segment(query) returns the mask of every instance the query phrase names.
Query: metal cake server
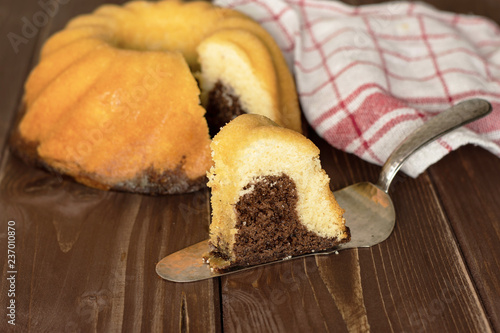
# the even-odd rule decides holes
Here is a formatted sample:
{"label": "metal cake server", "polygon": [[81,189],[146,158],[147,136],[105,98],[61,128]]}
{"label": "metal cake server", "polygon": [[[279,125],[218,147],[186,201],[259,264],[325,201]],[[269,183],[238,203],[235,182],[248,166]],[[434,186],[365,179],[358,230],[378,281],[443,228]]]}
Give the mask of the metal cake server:
{"label": "metal cake server", "polygon": [[[450,108],[431,119],[412,133],[396,148],[382,168],[380,176],[376,185],[368,182],[355,184],[334,192],[335,197],[345,212],[346,225],[351,229],[351,241],[326,252],[312,253],[286,259],[290,260],[312,255],[327,255],[341,250],[359,247],[370,247],[380,243],[388,238],[393,231],[396,216],[393,204],[388,192],[391,182],[405,161],[417,150],[448,132],[480,118],[491,112],[491,106],[487,101],[479,99],[472,99],[460,103]],[[161,260],[156,267],[156,272],[164,279],[176,282],[191,282],[230,274],[264,265],[276,263],[277,261],[241,268],[236,268],[228,272],[222,273],[212,272],[208,264],[203,263],[202,256],[209,251],[208,239],[169,255]]]}

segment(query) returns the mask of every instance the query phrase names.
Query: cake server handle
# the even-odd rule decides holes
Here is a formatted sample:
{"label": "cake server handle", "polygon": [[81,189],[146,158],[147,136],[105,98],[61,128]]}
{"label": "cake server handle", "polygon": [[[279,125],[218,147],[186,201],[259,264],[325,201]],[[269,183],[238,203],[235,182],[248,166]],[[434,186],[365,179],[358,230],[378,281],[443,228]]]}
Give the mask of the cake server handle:
{"label": "cake server handle", "polygon": [[383,166],[377,184],[384,192],[388,193],[391,182],[405,161],[416,151],[443,135],[457,128],[474,121],[490,113],[492,109],[491,104],[485,100],[481,99],[470,99],[457,104],[433,117],[423,125],[408,136],[393,152],[389,157]]}

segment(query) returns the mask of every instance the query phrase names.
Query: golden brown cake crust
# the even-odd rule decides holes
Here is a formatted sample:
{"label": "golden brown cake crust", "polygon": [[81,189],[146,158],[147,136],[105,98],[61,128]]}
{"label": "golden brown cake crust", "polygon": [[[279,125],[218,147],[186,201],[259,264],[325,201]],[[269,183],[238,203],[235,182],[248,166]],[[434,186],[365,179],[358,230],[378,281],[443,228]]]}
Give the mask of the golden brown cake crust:
{"label": "golden brown cake crust", "polygon": [[[294,84],[283,57],[271,37],[256,22],[236,11],[217,7],[205,2],[184,2],[171,0],[157,2],[133,1],[121,6],[104,4],[91,14],[79,16],[70,21],[65,29],[50,37],[42,48],[40,62],[31,72],[25,85],[24,103],[26,112],[13,135],[13,150],[24,159],[93,187],[156,194],[189,192],[204,187],[207,171],[212,164],[210,153],[210,140],[204,109],[200,104],[200,91],[192,72],[200,69],[197,59],[197,46],[214,33],[229,40],[224,31],[239,29],[259,40],[270,53],[265,55],[276,68],[276,86],[267,90],[280,92],[273,95],[279,112],[283,110],[301,121]],[[300,123],[289,124],[300,131]],[[291,102],[294,107],[284,105]]]}
{"label": "golden brown cake crust", "polygon": [[206,187],[206,176],[204,175],[194,179],[189,178],[182,169],[181,165],[174,169],[166,171],[162,174],[157,173],[154,169],[146,170],[135,178],[122,183],[111,186],[97,181],[95,175],[82,173],[76,176],[71,176],[51,166],[41,159],[37,152],[37,144],[32,142],[25,141],[21,136],[16,125],[9,138],[9,145],[12,152],[28,164],[40,168],[44,169],[53,174],[66,176],[87,186],[103,190],[110,190],[130,192],[152,195],[160,195],[186,193],[194,192]]}
{"label": "golden brown cake crust", "polygon": [[214,138],[211,145],[214,164],[208,175],[211,190],[212,220],[210,227],[210,244],[212,248],[211,256],[223,259],[211,263],[211,267],[216,270],[223,270],[231,266],[248,265],[299,255],[310,252],[331,249],[337,245],[350,239],[349,229],[345,226],[344,211],[338,204],[330,188],[330,179],[321,167],[319,159],[319,149],[308,139],[296,132],[279,126],[264,116],[244,114],[238,117],[224,127]]}

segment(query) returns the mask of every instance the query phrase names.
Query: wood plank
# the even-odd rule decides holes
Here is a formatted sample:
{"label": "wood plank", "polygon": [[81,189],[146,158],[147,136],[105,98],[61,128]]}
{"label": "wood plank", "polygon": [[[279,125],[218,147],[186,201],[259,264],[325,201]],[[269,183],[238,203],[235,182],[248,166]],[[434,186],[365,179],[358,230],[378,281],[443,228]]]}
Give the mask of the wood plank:
{"label": "wood plank", "polygon": [[456,153],[447,156],[431,169],[432,180],[436,184],[439,198],[449,219],[479,293],[484,303],[485,308],[496,331],[500,331],[500,278],[498,271],[500,264],[500,207],[499,203],[500,193],[500,159],[480,148],[468,146],[459,149]]}
{"label": "wood plank", "polygon": [[[471,14],[484,16],[490,18],[496,22],[500,22],[500,2],[493,0],[472,1],[468,0],[424,0],[423,2],[431,5],[440,10],[465,14]],[[353,5],[362,5],[386,2],[388,0],[341,0],[342,2]]]}
{"label": "wood plank", "polygon": [[[208,231],[208,191],[185,195],[154,197],[96,190],[52,176],[42,171],[32,169],[8,153],[0,175],[0,208],[3,233],[8,220],[16,221],[17,276],[16,283],[17,327],[24,331],[139,331],[176,331],[181,327],[195,331],[217,331],[220,326],[218,279],[186,284],[168,283],[155,274],[155,264],[167,254],[206,238]],[[2,283],[0,303],[7,304],[7,284]],[[6,261],[2,266],[3,273],[7,271]]]}
{"label": "wood plank", "polygon": [[0,84],[0,157],[1,160],[11,123],[20,101],[22,97],[23,86],[30,69],[33,55],[39,47],[40,41],[40,37],[48,28],[48,23],[40,27],[33,26],[35,30],[30,30],[29,24],[33,24],[32,19],[35,13],[39,13],[40,9],[37,3],[33,1],[28,3],[12,0],[6,0],[0,11],[0,34],[2,37],[0,40],[0,63],[1,67]]}
{"label": "wood plank", "polygon": [[[393,235],[385,242],[371,249],[348,250],[335,255],[286,262],[223,278],[221,287],[224,318],[224,331],[251,331],[257,328],[270,332],[301,331],[395,331],[476,331],[489,332],[491,328],[468,272],[466,265],[455,242],[455,237],[441,208],[438,204],[428,175],[424,174],[417,180],[402,177],[392,194],[397,214],[397,224]],[[323,162],[336,188],[359,181],[376,179],[379,168],[364,162],[353,156],[332,149],[319,139],[315,138],[321,149]]]}
{"label": "wood plank", "polygon": [[[5,249],[5,222],[16,220],[16,245],[18,249],[18,273],[16,283],[17,321],[20,331],[221,331],[365,331],[369,328],[374,331],[482,331],[499,330],[498,236],[498,208],[495,204],[499,189],[497,160],[476,149],[466,148],[450,155],[416,181],[400,175],[396,180],[392,191],[399,219],[394,235],[386,242],[372,249],[351,250],[327,257],[302,259],[278,264],[224,278],[193,283],[177,284],[161,280],[154,272],[154,264],[165,255],[205,238],[208,232],[209,211],[207,191],[177,196],[153,197],[93,190],[30,168],[9,154],[6,149],[0,149],[0,248]],[[7,132],[22,95],[22,85],[42,43],[51,33],[62,28],[71,16],[93,10],[100,1],[69,2],[17,53],[0,52],[0,83],[0,147],[4,148]],[[358,181],[376,180],[379,169],[352,156],[332,149],[316,137],[322,149],[322,159],[336,189]],[[9,13],[0,12],[0,34],[21,30],[23,16],[30,17],[41,9],[39,4],[6,0]],[[500,3],[487,0],[477,3],[467,1],[433,0],[439,8],[488,14],[500,22]],[[0,289],[0,304],[7,304],[7,285],[2,283]],[[11,47],[2,38],[0,46],[4,51]],[[476,194],[462,196],[456,200],[458,191]],[[455,174],[458,180],[448,181],[449,174]],[[478,218],[476,208],[480,206],[483,215]],[[8,271],[5,262],[1,271]]]}
{"label": "wood plank", "polygon": [[[18,328],[24,331],[135,331],[139,330],[148,331],[220,331],[219,280],[213,280],[181,285],[164,281],[156,275],[154,269],[156,262],[168,254],[207,237],[209,218],[208,195],[206,191],[177,196],[152,197],[94,190],[26,166],[4,148],[0,173],[0,218],[3,226],[9,220],[16,220],[19,272],[16,283],[19,291],[16,295]],[[0,59],[10,71],[0,79],[11,82],[14,76],[17,80],[1,97],[9,95],[9,99],[0,99],[2,110],[1,147],[4,147],[7,132],[22,95],[22,86],[30,68],[37,62],[39,49],[48,36],[63,27],[72,16],[93,11],[100,1],[70,2],[60,7],[58,13],[39,30],[36,41],[26,44],[22,54],[25,58],[11,56]],[[41,9],[37,5],[31,8],[19,6],[24,11],[12,12],[13,25],[23,16],[31,16]],[[7,293],[2,283],[0,302],[6,305]],[[8,67],[14,62],[24,69],[24,75],[17,75],[18,67]],[[2,321],[0,332],[6,323]]]}
{"label": "wood plank", "polygon": [[[473,278],[475,287],[479,292],[492,325],[496,331],[500,330],[500,301],[498,297],[500,293],[500,281],[497,270],[500,265],[500,246],[499,248],[500,233],[497,222],[500,221],[500,215],[498,203],[500,183],[500,160],[479,148],[467,147],[447,156],[435,166],[430,169],[431,178],[436,188],[447,217],[450,221],[453,232],[457,238],[465,259]],[[465,0],[456,1],[452,0],[425,0],[439,9],[462,13],[480,15],[487,17],[500,24],[500,2],[489,0],[472,2]],[[363,0],[355,1],[350,2],[357,4],[373,3],[378,1]]]}

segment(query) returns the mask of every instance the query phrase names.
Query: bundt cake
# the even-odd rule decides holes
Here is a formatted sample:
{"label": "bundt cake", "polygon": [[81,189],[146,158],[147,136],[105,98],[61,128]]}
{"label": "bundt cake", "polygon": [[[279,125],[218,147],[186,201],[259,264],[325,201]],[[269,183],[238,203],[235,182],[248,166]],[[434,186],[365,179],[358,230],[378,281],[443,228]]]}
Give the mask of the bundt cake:
{"label": "bundt cake", "polygon": [[207,119],[213,135],[227,122],[242,113],[264,114],[279,124],[297,131],[301,130],[299,106],[292,76],[278,47],[271,37],[259,24],[235,10],[220,8],[205,2],[184,2],[171,0],[157,2],[133,1],[122,6],[104,5],[91,14],[77,17],[69,22],[66,28],[49,38],[42,49],[39,63],[30,74],[25,86],[24,113],[11,138],[12,149],[23,158],[56,172],[71,176],[76,180],[92,187],[156,194],[191,192],[206,185],[206,173],[212,163],[210,156],[210,140]]}
{"label": "bundt cake", "polygon": [[212,218],[209,243],[211,250],[205,257],[213,270],[221,272],[236,267],[251,265],[333,248],[340,243],[346,242],[351,238],[343,216],[343,209],[339,207],[329,187],[329,177],[321,167],[319,157],[319,149],[309,140],[297,132],[281,127],[264,116],[246,114],[238,117],[225,126],[213,139],[211,146],[214,163],[209,173],[208,185],[211,189]]}

